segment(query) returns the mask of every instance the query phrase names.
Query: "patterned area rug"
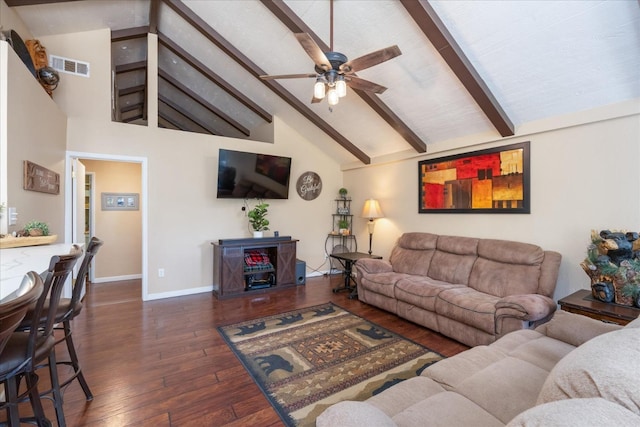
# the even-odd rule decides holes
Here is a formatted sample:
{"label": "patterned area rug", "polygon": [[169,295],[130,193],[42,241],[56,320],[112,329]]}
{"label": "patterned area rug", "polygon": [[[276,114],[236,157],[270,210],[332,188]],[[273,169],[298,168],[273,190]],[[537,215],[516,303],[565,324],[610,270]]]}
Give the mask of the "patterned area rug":
{"label": "patterned area rug", "polygon": [[398,382],[416,376],[426,367],[445,357],[363,319],[332,303],[322,305],[217,328],[221,334],[288,426],[314,426],[316,417],[327,407],[342,400],[364,400]]}

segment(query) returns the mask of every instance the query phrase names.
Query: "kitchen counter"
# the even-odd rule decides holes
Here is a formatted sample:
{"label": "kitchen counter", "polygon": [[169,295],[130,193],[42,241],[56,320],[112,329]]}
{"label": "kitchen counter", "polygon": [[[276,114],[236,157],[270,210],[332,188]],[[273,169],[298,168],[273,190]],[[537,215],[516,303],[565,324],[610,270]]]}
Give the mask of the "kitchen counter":
{"label": "kitchen counter", "polygon": [[[0,249],[0,300],[18,288],[25,274],[29,271],[33,271],[40,273],[47,270],[52,256],[69,253],[72,243],[60,243],[56,244],[11,248]],[[63,292],[63,297],[70,298],[72,287],[70,279],[65,285]],[[76,275],[81,263],[82,259],[81,257],[76,264],[74,271]],[[78,245],[84,249],[86,244],[80,242]]]}

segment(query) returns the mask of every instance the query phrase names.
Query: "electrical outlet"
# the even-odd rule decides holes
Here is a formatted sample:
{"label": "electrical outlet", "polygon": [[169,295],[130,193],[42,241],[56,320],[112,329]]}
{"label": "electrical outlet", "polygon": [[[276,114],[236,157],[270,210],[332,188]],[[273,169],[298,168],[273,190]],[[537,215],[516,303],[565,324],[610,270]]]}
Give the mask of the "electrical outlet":
{"label": "electrical outlet", "polygon": [[159,270],[158,268],[158,277],[162,278],[163,277],[165,276],[165,272],[164,268],[160,268]]}

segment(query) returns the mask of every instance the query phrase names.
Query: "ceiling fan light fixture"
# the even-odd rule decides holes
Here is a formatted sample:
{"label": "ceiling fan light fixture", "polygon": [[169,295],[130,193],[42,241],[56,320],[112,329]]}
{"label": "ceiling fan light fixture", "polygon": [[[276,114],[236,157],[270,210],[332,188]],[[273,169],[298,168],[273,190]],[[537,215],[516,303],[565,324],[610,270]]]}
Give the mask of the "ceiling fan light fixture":
{"label": "ceiling fan light fixture", "polygon": [[325,84],[322,80],[321,78],[318,78],[314,86],[314,98],[319,99],[323,99],[325,96]]}
{"label": "ceiling fan light fixture", "polygon": [[343,76],[339,76],[338,80],[336,82],[336,90],[339,97],[343,97],[346,96],[347,90],[347,86]]}
{"label": "ceiling fan light fixture", "polygon": [[338,104],[339,100],[339,96],[337,90],[334,88],[330,88],[327,95],[327,99],[328,103],[330,106],[334,106]]}

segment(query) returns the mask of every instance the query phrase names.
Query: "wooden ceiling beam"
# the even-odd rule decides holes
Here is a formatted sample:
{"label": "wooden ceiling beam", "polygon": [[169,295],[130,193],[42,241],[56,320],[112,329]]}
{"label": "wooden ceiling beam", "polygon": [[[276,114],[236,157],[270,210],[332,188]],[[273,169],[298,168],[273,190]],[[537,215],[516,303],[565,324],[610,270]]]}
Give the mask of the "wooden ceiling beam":
{"label": "wooden ceiling beam", "polygon": [[143,110],[143,109],[145,105],[144,103],[137,103],[135,104],[127,105],[120,108],[120,112],[123,113],[124,113],[137,110]]}
{"label": "wooden ceiling beam", "polygon": [[115,68],[115,72],[116,74],[120,74],[130,72],[144,70],[146,70],[147,66],[147,62],[146,60],[144,61],[139,61],[132,63],[117,65]]}
{"label": "wooden ceiling beam", "polygon": [[[180,0],[163,0],[168,6],[209,40],[252,75],[256,78],[267,73],[259,67],[226,40],[201,18],[197,15]],[[294,96],[278,83],[272,80],[264,80],[260,79],[261,82],[316,126],[328,135],[349,152],[365,164],[370,164],[370,158],[350,141]]]}
{"label": "wooden ceiling beam", "polygon": [[158,73],[160,77],[173,86],[181,92],[224,121],[246,136],[250,136],[250,131],[248,129],[218,108],[208,102],[198,94],[181,83],[178,80],[162,69],[158,69]]}
{"label": "wooden ceiling beam", "polygon": [[162,33],[158,31],[158,39],[159,43],[167,48],[186,62],[205,77],[220,87],[250,110],[269,123],[273,121],[273,116],[242,93],[233,87],[220,76],[214,72],[196,58],[190,54]]}
{"label": "wooden ceiling beam", "polygon": [[464,53],[435,11],[427,0],[399,0],[409,14],[442,57],[501,135],[505,137],[515,135],[515,129],[513,124],[502,107],[493,95],[490,90]]}
{"label": "wooden ceiling beam", "polygon": [[146,38],[149,31],[149,26],[142,26],[138,27],[127,28],[120,30],[111,30],[111,43],[122,41],[130,40],[143,37]]}
{"label": "wooden ceiling beam", "polygon": [[159,6],[160,0],[151,0],[149,6],[149,33],[157,34],[157,30],[159,19]]}
{"label": "wooden ceiling beam", "polygon": [[124,123],[128,123],[132,122],[136,120],[143,119],[143,115],[141,114],[139,114],[134,116],[122,119],[123,124]]}
{"label": "wooden ceiling beam", "polygon": [[24,6],[39,5],[43,4],[60,3],[75,1],[80,1],[78,0],[4,0],[9,7]]}
{"label": "wooden ceiling beam", "polygon": [[143,85],[138,85],[132,87],[120,89],[118,92],[118,96],[123,96],[139,92],[145,92],[147,86]]}
{"label": "wooden ceiling beam", "polygon": [[160,111],[158,113],[158,117],[164,121],[165,121],[175,128],[171,130],[189,131],[188,130],[182,129],[182,127],[169,117],[164,114]]}
{"label": "wooden ceiling beam", "polygon": [[191,117],[190,113],[182,108],[182,107],[169,99],[161,95],[158,96],[159,101],[166,105],[183,116],[184,118],[200,127],[205,130],[209,133],[213,135],[223,135],[219,132],[206,123],[203,122],[196,118]]}
{"label": "wooden ceiling beam", "polygon": [[[350,88],[360,97],[382,118],[412,146],[417,152],[422,153],[426,152],[426,143],[419,138],[417,134],[407,125],[375,94],[357,89]],[[309,26],[305,23],[281,0],[261,0],[263,4],[270,11],[288,28],[294,33],[306,33],[310,35],[324,52],[331,51],[330,47],[313,32]]]}

